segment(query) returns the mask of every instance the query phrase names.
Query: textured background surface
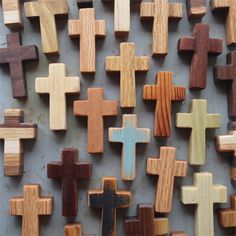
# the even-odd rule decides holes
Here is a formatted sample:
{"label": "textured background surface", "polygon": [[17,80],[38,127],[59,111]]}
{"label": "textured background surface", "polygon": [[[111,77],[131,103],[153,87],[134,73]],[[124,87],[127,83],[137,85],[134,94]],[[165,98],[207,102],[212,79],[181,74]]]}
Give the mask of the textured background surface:
{"label": "textured background surface", "polygon": [[[119,43],[123,41],[136,42],[136,55],[150,55],[152,23],[141,23],[139,17],[139,9],[134,7],[132,11],[131,24],[131,31],[128,38],[115,38],[113,28],[113,7],[108,7],[99,0],[95,0],[94,5],[96,9],[97,19],[105,19],[107,24],[107,37],[103,40],[97,40],[97,71],[95,76],[89,76],[81,75],[79,71],[79,40],[71,40],[67,35],[67,19],[57,21],[58,36],[60,48],[60,57],[46,57],[42,54],[39,27],[39,23],[31,22],[24,17],[25,28],[22,32],[23,45],[35,44],[39,47],[40,59],[39,63],[30,63],[26,64],[29,99],[22,101],[13,99],[11,93],[11,87],[8,68],[0,66],[0,118],[2,122],[4,108],[24,108],[26,121],[38,123],[38,137],[36,142],[26,142],[24,146],[25,154],[25,172],[23,178],[15,178],[3,177],[3,142],[1,142],[0,151],[1,155],[0,182],[0,216],[1,220],[0,231],[0,236],[13,236],[21,234],[21,218],[9,216],[8,202],[11,197],[22,194],[22,186],[27,183],[41,183],[44,195],[54,195],[54,209],[52,217],[41,217],[41,236],[63,235],[63,228],[66,223],[74,220],[82,222],[84,233],[89,234],[95,233],[99,235],[101,211],[88,208],[87,203],[87,193],[89,189],[101,189],[101,176],[117,176],[119,189],[128,189],[132,191],[132,204],[130,210],[119,210],[117,216],[117,236],[124,235],[123,228],[123,217],[136,215],[136,203],[154,203],[157,177],[145,175],[146,159],[150,156],[157,156],[161,145],[177,146],[177,159],[187,159],[189,133],[182,129],[173,128],[171,137],[165,140],[156,139],[152,137],[151,142],[147,145],[140,144],[137,149],[137,172],[135,181],[129,183],[120,181],[121,145],[111,144],[107,142],[107,133],[108,127],[121,126],[121,115],[128,112],[119,110],[119,116],[115,118],[108,118],[105,122],[105,152],[101,155],[91,155],[87,153],[87,130],[86,119],[74,117],[72,113],[72,99],[68,98],[68,111],[67,116],[68,128],[67,132],[53,132],[48,129],[48,97],[40,96],[34,92],[34,78],[48,75],[48,63],[53,62],[61,62],[67,64],[69,76],[79,76],[81,80],[81,90],[80,99],[87,98],[87,87],[104,87],[106,99],[119,99],[119,74],[106,74],[104,68],[104,61],[106,56],[119,55]],[[187,89],[187,99],[182,103],[175,103],[172,107],[172,126],[176,111],[187,112],[189,104],[192,98],[204,98],[208,100],[208,111],[212,113],[220,113],[222,117],[222,127],[215,132],[210,130],[207,135],[207,158],[206,165],[199,168],[188,166],[188,176],[184,179],[176,179],[175,183],[173,209],[169,216],[171,230],[185,230],[190,236],[194,236],[194,207],[180,204],[180,185],[192,185],[192,172],[197,171],[209,171],[213,173],[214,183],[227,185],[229,194],[235,193],[234,187],[230,184],[229,172],[229,158],[225,155],[217,155],[213,139],[216,134],[226,134],[228,119],[227,112],[226,86],[218,86],[214,84],[212,70],[215,64],[225,64],[225,56],[228,50],[225,45],[224,14],[212,15],[207,0],[208,10],[207,15],[202,19],[202,23],[211,23],[211,37],[224,38],[224,52],[218,57],[212,57],[209,61],[207,88],[199,92],[191,92]],[[147,74],[143,73],[137,75],[136,79],[137,89],[137,106],[133,111],[138,117],[138,126],[150,128],[152,133],[155,103],[144,102],[141,97],[143,84],[154,84],[156,72],[166,70],[174,72],[174,84],[179,85],[184,85],[188,86],[190,57],[178,56],[176,49],[177,41],[181,35],[190,35],[195,22],[187,20],[185,4],[185,0],[175,0],[184,3],[184,17],[178,24],[170,22],[169,33],[169,54],[164,58],[150,58],[150,70]],[[80,160],[89,160],[93,162],[93,175],[90,181],[83,181],[79,183],[78,214],[76,218],[68,219],[61,216],[61,182],[47,179],[46,167],[49,162],[59,160],[62,147],[78,147]],[[5,47],[7,29],[3,24],[1,12],[0,17],[0,46]],[[69,18],[78,18],[78,11],[75,0],[69,0],[70,9]],[[222,229],[215,218],[215,236],[232,235],[232,232]],[[229,203],[220,205],[226,207]],[[221,207],[216,204],[215,209]]]}

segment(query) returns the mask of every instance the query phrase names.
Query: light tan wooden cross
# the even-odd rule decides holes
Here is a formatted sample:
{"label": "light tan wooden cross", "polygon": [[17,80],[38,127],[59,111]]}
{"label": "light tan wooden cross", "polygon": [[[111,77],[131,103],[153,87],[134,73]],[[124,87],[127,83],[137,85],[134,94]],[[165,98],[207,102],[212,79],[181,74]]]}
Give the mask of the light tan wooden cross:
{"label": "light tan wooden cross", "polygon": [[181,19],[183,14],[182,11],[182,4],[180,3],[169,3],[168,0],[154,0],[154,2],[142,2],[140,8],[140,15],[141,19],[145,20],[148,19],[154,19],[153,25],[152,42],[152,54],[155,55],[164,55],[168,53],[168,22],[169,18],[172,19],[180,20]]}
{"label": "light tan wooden cross", "polygon": [[149,58],[145,56],[141,56],[139,57],[135,56],[135,44],[133,43],[121,43],[120,46],[120,56],[112,56],[106,57],[106,71],[111,72],[111,71],[120,72],[120,105],[123,109],[123,107],[128,108],[137,106],[136,105],[136,100],[135,77],[135,72],[138,71],[148,71],[149,69]]}
{"label": "light tan wooden cross", "polygon": [[35,85],[35,89],[36,93],[42,94],[46,93],[50,95],[50,113],[49,111],[50,120],[49,125],[51,130],[67,130],[66,113],[66,93],[80,93],[80,81],[78,77],[66,77],[66,68],[65,64],[59,63],[49,64],[49,77],[43,78],[36,78]]}
{"label": "light tan wooden cross", "polygon": [[40,185],[24,185],[24,190],[23,197],[15,197],[10,199],[10,213],[11,215],[22,216],[22,236],[40,236],[39,220],[39,216],[42,215],[51,215],[52,213],[53,205],[53,201],[52,197],[41,197],[40,191],[41,191]]}

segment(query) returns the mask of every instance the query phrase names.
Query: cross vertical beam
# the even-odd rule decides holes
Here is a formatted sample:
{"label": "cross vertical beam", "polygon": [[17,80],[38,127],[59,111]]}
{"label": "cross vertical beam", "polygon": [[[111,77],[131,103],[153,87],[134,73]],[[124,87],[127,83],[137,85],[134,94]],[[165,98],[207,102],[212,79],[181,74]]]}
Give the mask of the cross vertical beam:
{"label": "cross vertical beam", "polygon": [[164,55],[168,53],[168,24],[169,18],[175,20],[179,20],[181,19],[183,14],[182,11],[182,4],[180,3],[169,3],[168,0],[155,0],[152,2],[142,2],[140,8],[140,14],[141,20],[146,20],[153,19],[152,45],[152,54],[155,55]]}
{"label": "cross vertical beam", "polygon": [[143,56],[139,57],[135,56],[135,44],[133,43],[121,43],[120,46],[120,56],[114,56],[106,57],[106,71],[110,72],[114,71],[116,72],[120,72],[120,105],[122,108],[126,108],[135,107],[136,105],[136,99],[135,76],[135,72],[138,71],[148,71],[149,69],[149,58],[145,56]]}
{"label": "cross vertical beam", "polygon": [[176,148],[172,147],[160,147],[160,158],[148,158],[147,163],[147,173],[154,175],[159,175],[156,191],[155,210],[156,212],[167,213],[171,211],[172,207],[174,180],[175,176],[182,177],[186,176],[187,168],[187,163],[184,161],[176,161]]}
{"label": "cross vertical beam", "polygon": [[53,198],[51,197],[42,197],[40,193],[41,189],[40,185],[24,185],[24,190],[23,197],[19,197],[11,198],[10,201],[10,213],[11,215],[22,216],[22,236],[39,236],[40,234],[39,217],[41,215],[51,215],[53,210]]}
{"label": "cross vertical beam", "polygon": [[156,85],[145,85],[143,91],[143,99],[148,100],[155,100],[156,102],[155,114],[154,123],[154,136],[167,137],[171,136],[171,105],[172,101],[182,101],[186,98],[185,86],[174,86],[172,82],[173,80],[173,72],[159,72],[156,76],[157,80]]}
{"label": "cross vertical beam", "polygon": [[103,177],[102,182],[102,190],[100,191],[94,190],[90,190],[89,192],[88,201],[89,201],[88,205],[92,208],[102,208],[102,230],[101,235],[111,236],[115,236],[116,234],[116,209],[119,208],[126,208],[130,207],[131,195],[131,193],[127,191],[117,191],[117,181],[115,177]]}
{"label": "cross vertical beam", "polygon": [[35,83],[35,89],[36,93],[43,94],[49,94],[50,98],[49,104],[50,108],[49,115],[50,117],[49,126],[51,130],[67,130],[66,107],[66,94],[70,94],[75,93],[79,94],[80,90],[80,81],[78,77],[66,77],[66,65],[61,63],[54,63],[49,65],[49,77],[36,78]]}
{"label": "cross vertical beam", "polygon": [[80,15],[80,20],[69,20],[68,23],[68,33],[71,38],[75,38],[79,37],[80,39],[80,71],[83,73],[92,73],[96,72],[96,48],[95,41],[96,37],[104,37],[106,34],[106,29],[105,20],[96,20],[95,15],[95,9],[91,8],[86,8],[84,9],[80,9],[79,13]]}
{"label": "cross vertical beam", "polygon": [[150,131],[149,129],[141,128],[137,128],[137,116],[135,115],[123,115],[122,118],[122,128],[109,128],[109,138],[108,138],[110,142],[119,142],[123,144],[122,153],[121,176],[122,180],[134,180],[136,173],[136,143],[146,143],[150,142]]}
{"label": "cross vertical beam", "polygon": [[197,207],[195,211],[195,236],[201,236],[205,235],[210,236],[214,236],[213,209],[213,203],[225,203],[227,200],[227,188],[222,185],[213,185],[212,180],[212,174],[207,172],[201,173],[194,173],[193,178],[193,186],[187,186],[181,187],[181,200],[183,204],[197,204]]}
{"label": "cross vertical beam", "polygon": [[74,101],[74,116],[86,116],[88,120],[87,122],[88,126],[88,153],[99,153],[103,152],[104,148],[104,132],[103,121],[105,116],[117,116],[117,102],[109,100],[104,100],[104,90],[101,88],[89,88],[88,91],[88,100],[78,101]]}
{"label": "cross vertical beam", "polygon": [[207,114],[207,100],[201,99],[192,99],[190,106],[190,113],[176,113],[176,127],[181,128],[190,128],[191,132],[189,144],[189,165],[204,165],[206,157],[206,153],[205,149],[206,143],[206,129],[213,128],[220,128],[221,119],[219,114]]}
{"label": "cross vertical beam", "polygon": [[215,55],[219,55],[222,51],[222,39],[216,39],[210,38],[209,34],[210,30],[209,25],[197,23],[194,27],[192,37],[184,37],[178,40],[178,51],[182,53],[192,53],[193,55],[191,63],[190,72],[190,76],[189,89],[204,89],[206,86],[207,75],[208,61],[208,54]]}

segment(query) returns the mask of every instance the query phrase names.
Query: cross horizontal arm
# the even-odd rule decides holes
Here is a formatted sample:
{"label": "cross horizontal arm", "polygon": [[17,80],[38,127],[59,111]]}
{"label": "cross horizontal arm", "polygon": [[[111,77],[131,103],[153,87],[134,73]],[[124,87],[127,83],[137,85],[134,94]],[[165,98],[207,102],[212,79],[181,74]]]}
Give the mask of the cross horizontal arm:
{"label": "cross horizontal arm", "polygon": [[232,74],[231,69],[232,69],[232,65],[220,65],[222,66],[217,66],[214,70],[214,74],[215,80],[233,80],[234,78],[234,74]]}
{"label": "cross horizontal arm", "polygon": [[179,39],[178,44],[178,51],[181,52],[185,52],[192,53],[194,50],[194,39],[191,37],[187,37]]}
{"label": "cross horizontal arm", "polygon": [[124,143],[126,141],[123,132],[124,134],[124,130],[123,129],[125,128],[109,128],[109,141],[112,142],[117,142]]}
{"label": "cross horizontal arm", "polygon": [[130,207],[131,197],[131,193],[128,191],[116,191],[116,199],[115,204],[116,208],[126,208]]}
{"label": "cross horizontal arm", "polygon": [[49,78],[45,78],[41,77],[40,78],[36,78],[35,83],[35,89],[36,93],[49,93],[51,90],[50,86],[50,82]]}
{"label": "cross horizontal arm", "polygon": [[144,19],[153,18],[155,14],[155,4],[151,2],[142,2],[140,6],[140,15],[141,19]]}
{"label": "cross horizontal arm", "polygon": [[148,174],[157,175],[160,173],[161,169],[162,165],[161,167],[161,163],[160,159],[154,158],[148,158],[147,163],[147,172]]}
{"label": "cross horizontal arm", "polygon": [[38,201],[38,215],[51,215],[52,213],[53,205],[53,201],[52,197],[41,197]]}
{"label": "cross horizontal arm", "polygon": [[117,101],[109,100],[107,100],[103,102],[102,109],[102,115],[105,116],[116,116],[118,112],[117,109]]}
{"label": "cross horizontal arm", "polygon": [[103,203],[103,193],[102,191],[98,192],[100,191],[89,191],[88,196],[89,196],[88,199],[88,206],[92,207],[93,208],[102,208],[104,207],[102,203]]}
{"label": "cross horizontal arm", "polygon": [[212,197],[213,195],[213,201],[214,203],[218,203],[227,202],[227,188],[223,185],[214,185],[213,188],[213,192]]}
{"label": "cross horizontal arm", "polygon": [[142,57],[137,57],[135,58],[134,67],[135,70],[144,71],[148,71],[149,69],[149,58],[146,56],[140,56]]}
{"label": "cross horizontal arm", "polygon": [[64,84],[65,93],[79,93],[80,89],[80,81],[78,77],[67,77],[66,80],[67,80]]}
{"label": "cross horizontal arm", "polygon": [[102,37],[106,36],[106,27],[105,20],[96,20],[95,23],[95,35],[98,37]]}
{"label": "cross horizontal arm", "polygon": [[220,128],[221,126],[221,116],[218,114],[208,114],[205,120],[205,127],[208,128]]}
{"label": "cross horizontal arm", "polygon": [[193,115],[190,113],[177,113],[176,116],[176,127],[184,128],[188,127],[186,128],[192,128],[193,126]]}
{"label": "cross horizontal arm", "polygon": [[145,85],[143,88],[143,99],[148,100],[156,100],[160,98],[160,94],[159,96],[158,91],[157,85]]}
{"label": "cross horizontal arm", "polygon": [[175,176],[181,177],[186,176],[187,172],[187,162],[185,161],[176,161],[175,164],[175,173],[174,171]]}
{"label": "cross horizontal arm", "polygon": [[47,174],[48,178],[62,178],[63,172],[63,167],[61,162],[52,162],[54,163],[49,163],[47,166]]}
{"label": "cross horizontal arm", "polygon": [[181,201],[185,204],[197,204],[199,201],[198,188],[193,186],[185,186],[181,187]]}
{"label": "cross horizontal arm", "polygon": [[108,56],[110,57],[106,57],[106,71],[115,71],[117,72],[121,70],[120,59],[120,57],[116,56]]}
{"label": "cross horizontal arm", "polygon": [[83,116],[88,116],[89,111],[88,102],[89,101],[75,101],[74,104],[74,115]]}
{"label": "cross horizontal arm", "polygon": [[90,178],[92,175],[92,164],[89,162],[78,162],[80,163],[76,163],[76,177],[79,178]]}
{"label": "cross horizontal arm", "polygon": [[181,3],[169,3],[169,17],[174,19],[179,20],[182,18],[183,14],[183,4]]}
{"label": "cross horizontal arm", "polygon": [[217,55],[222,53],[223,47],[223,40],[219,39],[210,39],[209,48],[209,52],[210,54],[214,54]]}
{"label": "cross horizontal arm", "polygon": [[171,100],[174,101],[181,101],[185,100],[186,96],[186,90],[184,86],[172,86],[171,91],[172,89],[171,94]]}
{"label": "cross horizontal arm", "polygon": [[24,214],[23,211],[24,213],[24,199],[19,197],[20,198],[15,197],[17,198],[11,198],[10,203],[10,214],[12,215],[16,215],[20,216]]}
{"label": "cross horizontal arm", "polygon": [[221,135],[216,137],[216,147],[217,151],[224,152],[230,152],[234,151],[234,154],[236,154],[236,134],[232,135]]}
{"label": "cross horizontal arm", "polygon": [[81,32],[81,21],[79,20],[69,20],[68,23],[68,35],[73,38],[76,38],[80,36]]}

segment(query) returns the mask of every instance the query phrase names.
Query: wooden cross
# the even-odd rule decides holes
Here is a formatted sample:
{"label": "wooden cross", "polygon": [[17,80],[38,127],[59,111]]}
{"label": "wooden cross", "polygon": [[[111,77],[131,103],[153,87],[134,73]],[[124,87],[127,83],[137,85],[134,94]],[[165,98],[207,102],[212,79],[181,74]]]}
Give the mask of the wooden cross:
{"label": "wooden cross", "polygon": [[4,20],[4,24],[8,27],[12,29],[18,29],[23,27],[23,24],[21,11],[20,0],[2,0],[3,16]]}
{"label": "wooden cross", "polygon": [[179,20],[181,19],[183,14],[182,11],[182,4],[180,3],[169,3],[168,0],[154,0],[154,2],[142,2],[140,8],[140,13],[141,19],[146,20],[153,19],[152,45],[152,54],[155,55],[164,55],[168,53],[168,23],[169,19]]}
{"label": "wooden cross", "polygon": [[172,234],[169,236],[187,236],[187,234],[183,231],[175,231],[170,233]]}
{"label": "wooden cross", "polygon": [[228,13],[226,23],[226,31],[225,29],[226,35],[226,41],[227,45],[232,45],[236,43],[236,20],[235,16],[236,8],[236,4],[235,0],[211,0],[211,8],[213,11],[216,10],[222,10],[226,9]]}
{"label": "wooden cross", "polygon": [[205,165],[206,153],[205,149],[206,143],[206,129],[211,128],[220,128],[221,118],[219,114],[207,114],[207,100],[201,99],[193,99],[190,105],[190,113],[177,113],[176,118],[176,126],[179,128],[188,128],[192,129],[191,132],[189,144],[189,165]]}
{"label": "wooden cross", "polygon": [[77,0],[77,5],[79,9],[82,8],[92,8],[93,6],[93,0]]}
{"label": "wooden cross", "polygon": [[201,173],[194,173],[193,178],[193,186],[187,186],[181,187],[181,200],[183,204],[197,204],[195,216],[195,236],[201,236],[205,235],[210,236],[214,236],[214,230],[213,203],[223,203],[227,201],[227,188],[222,185],[213,185],[212,180],[212,174],[207,172]]}
{"label": "wooden cross", "polygon": [[139,204],[138,207],[138,218],[127,218],[125,221],[125,236],[150,236],[167,235],[169,232],[169,225],[168,218],[163,218],[165,217],[159,218],[155,218],[153,206],[150,204]]}
{"label": "wooden cross", "polygon": [[226,135],[217,136],[216,139],[216,147],[217,151],[222,152],[230,152],[232,155],[232,161],[230,169],[230,176],[232,181],[236,181],[236,122],[230,122],[228,125],[228,134]]}
{"label": "wooden cross", "polygon": [[22,140],[27,139],[35,139],[37,135],[37,125],[29,123],[24,123],[24,114],[23,110],[17,109],[6,109],[4,115],[4,124],[0,124],[0,139],[4,139],[4,176],[19,176],[23,174],[24,158],[24,154]]}
{"label": "wooden cross", "polygon": [[175,86],[172,84],[173,76],[173,72],[160,72],[156,74],[157,80],[156,85],[145,85],[143,92],[143,99],[148,100],[157,100],[156,105],[154,123],[154,136],[167,137],[171,135],[171,105],[172,101],[182,101],[186,98],[185,87],[183,86]]}
{"label": "wooden cross", "polygon": [[195,18],[202,17],[206,14],[207,10],[206,5],[206,0],[188,0],[186,1],[188,17],[191,18]]}
{"label": "wooden cross", "polygon": [[16,98],[27,97],[27,89],[26,80],[24,74],[23,62],[38,59],[38,51],[36,46],[34,45],[22,46],[20,34],[16,33],[9,33],[11,34],[7,34],[7,48],[0,48],[0,64],[8,64],[10,69],[10,73],[12,85],[12,89],[13,97]]}
{"label": "wooden cross", "polygon": [[143,56],[139,57],[135,56],[135,44],[133,43],[121,43],[120,46],[120,56],[116,56],[106,57],[106,71],[110,72],[113,71],[120,72],[120,105],[122,108],[126,108],[135,107],[136,105],[136,100],[135,77],[135,72],[138,71],[148,71],[149,69],[149,58],[145,56]]}
{"label": "wooden cross", "polygon": [[109,128],[109,141],[112,142],[119,142],[123,143],[122,154],[121,180],[134,180],[136,171],[136,143],[149,143],[150,141],[150,131],[149,129],[141,128],[137,128],[137,115],[123,115],[122,120],[122,128]]}
{"label": "wooden cross", "polygon": [[88,88],[88,100],[80,101],[74,101],[74,115],[79,116],[88,116],[88,153],[99,153],[103,152],[104,148],[104,131],[103,122],[104,116],[117,116],[117,102],[109,100],[104,100],[104,90],[101,88]]}
{"label": "wooden cross", "polygon": [[61,63],[49,64],[49,77],[36,78],[35,85],[35,89],[36,93],[43,94],[49,94],[50,98],[49,104],[50,110],[49,114],[50,118],[49,125],[51,130],[67,130],[66,107],[66,94],[76,93],[79,94],[80,90],[80,81],[78,77],[66,77],[66,65]]}
{"label": "wooden cross", "polygon": [[89,162],[78,162],[78,150],[73,148],[69,149],[62,149],[62,162],[53,162],[48,164],[47,169],[48,178],[52,178],[53,179],[58,178],[62,178],[62,216],[76,216],[78,209],[77,202],[78,196],[77,198],[78,192],[78,179],[87,179],[91,177],[92,173],[92,164]]}
{"label": "wooden cross", "polygon": [[215,67],[214,76],[216,80],[228,81],[229,85],[228,98],[228,112],[230,117],[236,117],[236,68],[236,52],[232,52],[227,55],[227,65],[223,65]]}
{"label": "wooden cross", "polygon": [[220,224],[224,227],[236,227],[236,195],[233,195],[230,197],[231,207],[230,209],[221,209],[218,214],[218,219]]}
{"label": "wooden cross", "polygon": [[160,147],[160,158],[148,158],[147,163],[147,173],[150,174],[159,176],[157,186],[156,192],[155,209],[156,212],[167,213],[171,211],[172,207],[173,190],[174,184],[174,180],[175,176],[182,177],[186,176],[187,168],[187,163],[184,161],[176,161],[176,147]]}
{"label": "wooden cross", "polygon": [[104,37],[106,34],[106,29],[105,20],[95,20],[95,9],[93,8],[86,8],[84,9],[80,9],[79,13],[80,15],[80,20],[69,20],[68,25],[68,32],[69,36],[73,38],[80,37],[80,71],[86,73],[92,73],[96,72],[96,48],[95,41],[96,37]]}
{"label": "wooden cross", "polygon": [[40,193],[41,189],[40,185],[24,185],[24,190],[23,197],[19,197],[11,198],[10,201],[10,214],[13,215],[22,216],[22,236],[39,236],[40,234],[39,221],[39,216],[42,215],[51,215],[53,210],[53,198],[51,197],[42,197]]}
{"label": "wooden cross", "polygon": [[186,37],[179,39],[178,46],[178,51],[186,53],[193,53],[192,61],[191,62],[190,76],[189,89],[204,89],[206,86],[207,73],[208,63],[208,54],[215,55],[219,55],[222,51],[222,39],[214,39],[210,38],[209,34],[210,30],[209,25],[197,23],[194,27],[193,32],[193,37]]}
{"label": "wooden cross", "polygon": [[68,15],[68,5],[67,0],[36,0],[38,1],[26,2],[25,1],[24,5],[26,17],[34,19],[35,18],[39,18],[40,24],[41,33],[42,49],[43,53],[47,55],[58,54],[59,52],[58,42],[57,37],[57,31],[56,27],[55,16],[64,16]]}
{"label": "wooden cross", "polygon": [[102,190],[93,190],[89,191],[88,201],[89,201],[88,205],[93,208],[102,208],[102,227],[101,231],[102,231],[101,235],[111,236],[115,236],[116,234],[116,209],[119,208],[129,208],[130,206],[131,196],[131,192],[127,191],[117,191],[117,181],[115,177],[103,177],[102,180]]}

